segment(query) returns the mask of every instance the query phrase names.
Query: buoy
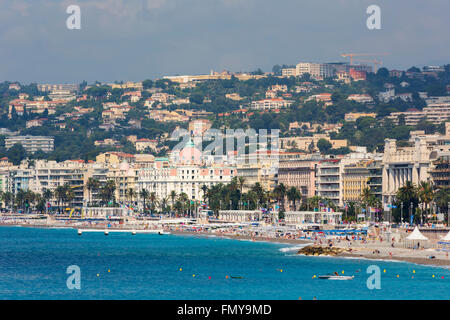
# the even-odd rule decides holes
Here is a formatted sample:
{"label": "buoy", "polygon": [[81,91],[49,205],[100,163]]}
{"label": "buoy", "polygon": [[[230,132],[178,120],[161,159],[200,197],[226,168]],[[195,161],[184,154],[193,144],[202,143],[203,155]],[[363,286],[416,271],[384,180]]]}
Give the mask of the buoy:
{"label": "buoy", "polygon": [[413,270],[413,273],[415,273],[415,270]]}
{"label": "buoy", "polygon": [[342,274],[344,274],[344,270],[342,270]]}
{"label": "buoy", "polygon": [[226,279],[228,279],[229,278],[227,274]]}
{"label": "buoy", "polygon": [[412,276],[412,279],[414,279],[414,276]]}
{"label": "buoy", "polygon": [[436,275],[432,275],[433,279],[435,276]]}
{"label": "buoy", "polygon": [[80,230],[78,230],[78,235],[81,236],[82,235],[82,231]]}
{"label": "buoy", "polygon": [[132,235],[136,235],[136,231],[133,230],[132,233]]}
{"label": "buoy", "polygon": [[97,274],[97,277],[99,277],[99,274]]}
{"label": "buoy", "polygon": [[179,271],[182,271],[182,268],[180,268]]}
{"label": "buoy", "polygon": [[209,276],[209,279],[211,279],[211,276]]}
{"label": "buoy", "polygon": [[397,278],[399,278],[399,275],[397,275]]}
{"label": "buoy", "polygon": [[195,277],[195,274],[193,274],[192,277]]}
{"label": "buoy", "polygon": [[109,231],[105,231],[104,234],[107,236],[109,233]]}
{"label": "buoy", "polygon": [[283,272],[283,269],[280,269],[280,272]]}
{"label": "buoy", "polygon": [[108,274],[110,271],[110,269],[108,269]]}
{"label": "buoy", "polygon": [[383,272],[386,273],[386,269],[384,269]]}
{"label": "buoy", "polygon": [[444,276],[442,276],[442,279],[444,279]]}

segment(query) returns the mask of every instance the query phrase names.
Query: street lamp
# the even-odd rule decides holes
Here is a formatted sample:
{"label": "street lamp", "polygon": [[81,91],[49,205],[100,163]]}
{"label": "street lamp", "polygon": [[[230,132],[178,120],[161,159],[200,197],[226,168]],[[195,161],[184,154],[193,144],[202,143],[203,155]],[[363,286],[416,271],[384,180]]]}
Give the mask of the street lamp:
{"label": "street lamp", "polygon": [[404,204],[402,201],[401,206],[401,224],[403,224],[403,208]]}

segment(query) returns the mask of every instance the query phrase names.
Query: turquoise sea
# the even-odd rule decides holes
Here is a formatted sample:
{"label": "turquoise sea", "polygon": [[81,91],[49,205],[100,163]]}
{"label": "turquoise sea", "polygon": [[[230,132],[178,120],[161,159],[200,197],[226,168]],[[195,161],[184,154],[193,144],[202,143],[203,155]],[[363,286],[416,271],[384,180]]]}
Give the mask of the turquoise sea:
{"label": "turquoise sea", "polygon": [[[75,229],[44,229],[13,227],[0,227],[0,299],[295,299],[354,299],[450,299],[450,269],[396,262],[370,261],[366,260],[322,257],[303,257],[282,249],[289,245],[191,236],[138,234],[133,236],[128,233],[110,233],[107,237],[102,233],[84,233],[79,237]],[[366,283],[369,276],[366,271],[369,265],[378,265],[381,270],[381,290],[368,290]],[[68,289],[66,283],[68,276],[66,270],[69,265],[78,265],[81,271],[81,289]],[[351,281],[320,280],[313,275],[327,274],[335,271],[356,277]],[[243,277],[238,280],[230,277]]]}

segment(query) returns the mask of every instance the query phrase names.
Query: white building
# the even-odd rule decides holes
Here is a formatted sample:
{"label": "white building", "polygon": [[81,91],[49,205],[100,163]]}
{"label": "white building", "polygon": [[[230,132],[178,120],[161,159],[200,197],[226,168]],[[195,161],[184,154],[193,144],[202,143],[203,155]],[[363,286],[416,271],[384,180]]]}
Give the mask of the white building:
{"label": "white building", "polygon": [[5,146],[7,150],[16,144],[20,144],[24,147],[27,152],[33,153],[39,150],[46,152],[50,152],[54,150],[54,138],[45,136],[10,136],[5,139]]}

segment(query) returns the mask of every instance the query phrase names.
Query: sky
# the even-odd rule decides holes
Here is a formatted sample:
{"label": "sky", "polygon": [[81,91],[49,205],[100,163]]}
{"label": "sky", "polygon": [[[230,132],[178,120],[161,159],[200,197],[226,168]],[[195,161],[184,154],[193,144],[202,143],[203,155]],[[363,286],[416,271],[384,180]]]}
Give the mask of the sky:
{"label": "sky", "polygon": [[[341,53],[390,53],[386,56],[374,57],[382,60],[384,66],[390,69],[405,69],[414,66],[450,64],[449,18],[450,0],[217,0],[0,0],[0,81],[19,81],[23,83],[78,83],[84,80],[89,82],[134,81],[159,78],[166,75],[203,74],[212,71],[252,71],[260,68],[267,73],[276,64],[296,64],[300,62],[325,62],[348,61]],[[66,27],[67,14],[66,10],[69,5],[78,5],[81,10],[81,30],[71,30]],[[381,10],[381,30],[369,30],[365,24],[369,15],[365,12],[369,5],[378,5]]]}

